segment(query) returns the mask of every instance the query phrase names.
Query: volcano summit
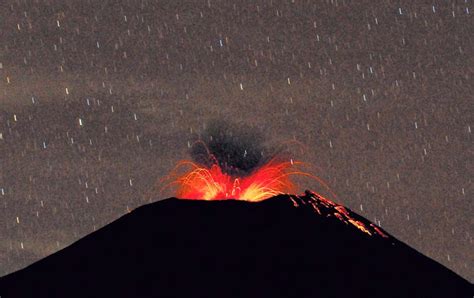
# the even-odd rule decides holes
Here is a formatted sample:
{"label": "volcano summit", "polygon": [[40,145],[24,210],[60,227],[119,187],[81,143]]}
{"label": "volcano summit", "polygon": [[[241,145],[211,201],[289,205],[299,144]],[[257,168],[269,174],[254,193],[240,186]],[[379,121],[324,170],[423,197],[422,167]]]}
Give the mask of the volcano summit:
{"label": "volcano summit", "polygon": [[314,193],[307,191],[303,196],[280,195],[258,202],[228,200],[214,201],[184,200],[172,198],[143,206],[54,254],[24,269],[0,278],[0,294],[2,298],[21,297],[260,297],[472,297],[472,285],[448,269],[407,246],[361,216]]}

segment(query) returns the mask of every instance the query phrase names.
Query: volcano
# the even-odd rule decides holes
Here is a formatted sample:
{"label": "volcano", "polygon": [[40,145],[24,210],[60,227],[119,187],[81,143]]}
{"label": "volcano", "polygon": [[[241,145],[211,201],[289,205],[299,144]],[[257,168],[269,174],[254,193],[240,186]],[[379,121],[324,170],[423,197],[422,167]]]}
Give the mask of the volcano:
{"label": "volcano", "polygon": [[448,269],[421,254],[393,237],[379,227],[348,209],[307,190],[303,196],[281,194],[259,202],[231,200],[200,201],[171,198],[142,206],[60,251],[25,268],[0,279],[0,294],[2,298],[21,297],[291,297],[472,297],[473,293],[471,284]]}

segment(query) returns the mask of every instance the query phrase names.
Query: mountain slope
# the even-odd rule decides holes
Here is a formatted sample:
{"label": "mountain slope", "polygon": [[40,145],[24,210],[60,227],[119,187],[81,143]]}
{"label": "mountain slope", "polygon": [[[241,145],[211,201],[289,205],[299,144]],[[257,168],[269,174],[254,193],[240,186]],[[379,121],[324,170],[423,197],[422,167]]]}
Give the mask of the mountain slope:
{"label": "mountain slope", "polygon": [[472,297],[471,285],[453,272],[402,243],[368,221],[345,208],[310,192],[302,196],[282,195],[257,203],[230,200],[220,201],[197,201],[172,198],[143,206],[76,242],[70,246],[22,270],[0,278],[0,297],[7,297],[348,297]]}

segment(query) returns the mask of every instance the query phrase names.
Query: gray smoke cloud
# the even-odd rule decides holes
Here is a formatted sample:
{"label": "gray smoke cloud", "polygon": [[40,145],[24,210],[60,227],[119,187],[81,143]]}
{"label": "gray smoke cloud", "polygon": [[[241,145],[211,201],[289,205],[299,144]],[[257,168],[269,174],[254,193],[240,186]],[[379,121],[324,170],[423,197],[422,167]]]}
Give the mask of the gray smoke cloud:
{"label": "gray smoke cloud", "polygon": [[190,155],[195,162],[201,165],[209,168],[214,164],[218,164],[224,173],[233,176],[246,176],[250,174],[255,170],[277,155],[278,150],[265,147],[263,133],[257,129],[248,125],[240,123],[231,123],[221,120],[212,120],[207,126],[205,130],[193,145],[190,150]]}

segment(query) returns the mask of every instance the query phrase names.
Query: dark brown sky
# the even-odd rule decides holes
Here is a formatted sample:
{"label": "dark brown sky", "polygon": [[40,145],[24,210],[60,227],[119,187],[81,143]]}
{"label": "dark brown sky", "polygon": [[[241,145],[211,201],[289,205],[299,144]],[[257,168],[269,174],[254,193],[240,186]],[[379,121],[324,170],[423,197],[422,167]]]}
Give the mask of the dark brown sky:
{"label": "dark brown sky", "polygon": [[[312,1],[190,1],[91,1],[5,0],[0,8],[0,275],[14,271],[58,250],[147,201],[143,196],[157,180],[167,174],[179,160],[188,158],[188,143],[204,130],[210,118],[251,125],[266,135],[267,146],[295,140],[305,146],[290,145],[295,158],[313,164],[312,172],[325,180],[337,195],[334,199],[380,225],[391,234],[470,280],[474,281],[473,224],[473,92],[473,1]],[[326,194],[323,187],[311,181],[303,181],[301,191],[307,188]],[[171,192],[153,198],[157,200],[172,196]]]}

